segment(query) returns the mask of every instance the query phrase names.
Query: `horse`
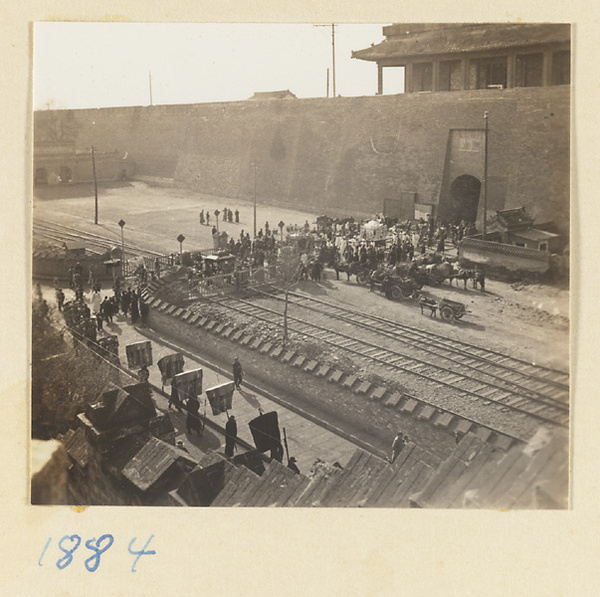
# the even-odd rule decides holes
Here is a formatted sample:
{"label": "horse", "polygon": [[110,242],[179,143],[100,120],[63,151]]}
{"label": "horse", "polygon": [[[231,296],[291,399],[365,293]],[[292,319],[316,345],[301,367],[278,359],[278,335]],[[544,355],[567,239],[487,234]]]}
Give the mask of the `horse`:
{"label": "horse", "polygon": [[458,268],[457,273],[453,275],[450,280],[452,284],[452,279],[455,279],[458,287],[459,280],[462,280],[464,284],[464,289],[468,288],[467,287],[467,280],[475,280],[475,273],[473,270],[469,270],[460,268]]}

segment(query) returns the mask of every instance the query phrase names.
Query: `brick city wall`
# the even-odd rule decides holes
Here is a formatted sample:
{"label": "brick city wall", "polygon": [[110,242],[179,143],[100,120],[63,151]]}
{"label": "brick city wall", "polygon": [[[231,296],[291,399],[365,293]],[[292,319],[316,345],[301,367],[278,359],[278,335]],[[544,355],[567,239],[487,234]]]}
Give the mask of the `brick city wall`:
{"label": "brick city wall", "polygon": [[[384,198],[397,198],[401,192],[417,192],[417,202],[437,203],[447,181],[443,180],[450,129],[483,129],[483,112],[489,111],[489,196],[494,198],[494,209],[525,206],[538,223],[553,219],[567,234],[569,207],[569,141],[570,87],[558,87],[491,90],[351,98],[255,101],[69,111],[75,115],[76,147],[81,150],[94,144],[98,151],[127,151],[139,174],[175,178],[202,192],[231,197],[253,197],[255,181],[258,201],[284,203],[319,212],[362,215],[381,211]],[[59,111],[36,112],[36,136],[49,119],[60,117]]]}

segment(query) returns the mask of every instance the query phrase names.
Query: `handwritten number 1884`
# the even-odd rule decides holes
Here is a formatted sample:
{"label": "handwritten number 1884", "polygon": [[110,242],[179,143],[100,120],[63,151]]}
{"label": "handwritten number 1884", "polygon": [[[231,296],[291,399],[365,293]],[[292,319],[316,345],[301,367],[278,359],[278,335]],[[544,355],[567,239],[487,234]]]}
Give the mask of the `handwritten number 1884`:
{"label": "handwritten number 1884", "polygon": [[[100,564],[102,555],[113,545],[114,537],[110,534],[104,534],[99,539],[93,538],[85,542],[85,547],[94,553],[84,561],[85,568],[91,572],[95,572],[98,568]],[[74,558],[74,554],[80,546],[82,541],[80,535],[75,534],[63,536],[58,542],[58,547],[63,554],[56,562],[56,566],[61,570],[69,566],[72,562]],[[133,538],[128,545],[128,552],[135,557],[131,569],[132,572],[136,572],[136,566],[139,560],[142,555],[156,555],[156,551],[147,549],[154,535],[151,535],[143,547],[140,551],[133,550],[133,546],[137,538]],[[43,566],[42,560],[53,538],[49,538],[45,545],[38,562],[38,566]]]}

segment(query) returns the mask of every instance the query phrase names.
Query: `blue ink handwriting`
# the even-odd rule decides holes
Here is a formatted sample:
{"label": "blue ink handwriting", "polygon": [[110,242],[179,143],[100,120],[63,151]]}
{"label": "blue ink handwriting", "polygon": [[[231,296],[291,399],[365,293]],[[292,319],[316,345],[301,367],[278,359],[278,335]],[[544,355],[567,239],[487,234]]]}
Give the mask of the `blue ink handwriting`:
{"label": "blue ink handwriting", "polygon": [[[97,539],[93,537],[85,542],[85,548],[94,553],[84,560],[84,566],[90,572],[95,572],[101,564],[101,556],[111,548],[114,542],[114,537],[110,534],[104,534]],[[62,536],[57,545],[63,555],[57,559],[55,563],[58,569],[62,570],[66,568],[73,562],[75,553],[81,545],[82,541],[81,537],[76,534]],[[148,539],[143,547],[140,551],[134,550],[134,545],[137,540],[137,536],[130,540],[128,547],[128,552],[135,557],[131,568],[131,572],[137,572],[136,567],[141,556],[150,555],[156,555],[156,551],[147,549],[154,536],[152,534]],[[38,561],[38,566],[43,566],[43,560],[52,542],[52,537],[49,537],[45,544]]]}

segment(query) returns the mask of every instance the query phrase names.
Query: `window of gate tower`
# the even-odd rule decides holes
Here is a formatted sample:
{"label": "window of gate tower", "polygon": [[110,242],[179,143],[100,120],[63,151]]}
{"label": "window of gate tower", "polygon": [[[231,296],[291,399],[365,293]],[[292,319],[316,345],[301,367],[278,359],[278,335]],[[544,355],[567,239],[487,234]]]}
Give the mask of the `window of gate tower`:
{"label": "window of gate tower", "polygon": [[570,84],[570,50],[554,52],[552,58],[552,85],[566,85]]}
{"label": "window of gate tower", "polygon": [[531,87],[542,86],[543,60],[543,53],[532,53],[530,54],[517,55],[516,60],[516,80],[515,85],[518,87]]}
{"label": "window of gate tower", "polygon": [[424,63],[415,63],[413,66],[413,92],[421,92],[432,91],[433,71],[433,64],[429,61]]}
{"label": "window of gate tower", "polygon": [[441,61],[439,67],[439,91],[449,91],[460,90],[463,88],[461,62],[460,60],[453,60],[449,61]]}
{"label": "window of gate tower", "polygon": [[469,88],[474,89],[500,88],[505,89],[507,81],[507,57],[494,57],[481,59],[471,60],[469,66]]}

